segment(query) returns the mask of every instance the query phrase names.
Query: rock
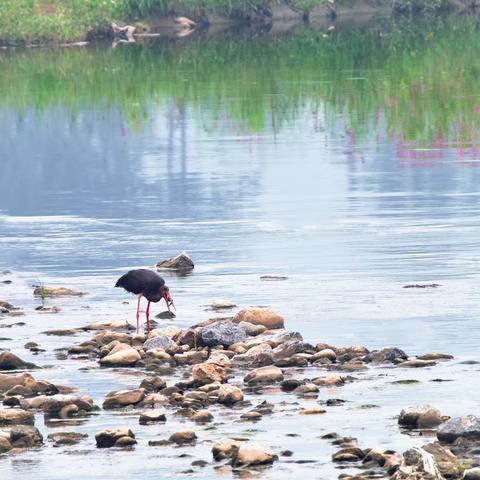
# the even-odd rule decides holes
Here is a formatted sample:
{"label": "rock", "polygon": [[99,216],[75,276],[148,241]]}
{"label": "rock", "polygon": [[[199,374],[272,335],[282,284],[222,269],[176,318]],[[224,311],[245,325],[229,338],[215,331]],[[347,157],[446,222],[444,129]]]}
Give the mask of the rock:
{"label": "rock", "polygon": [[222,321],[210,324],[203,328],[201,332],[201,340],[204,345],[211,347],[219,345],[224,347],[228,347],[233,344],[243,341],[246,337],[246,334],[242,328],[230,321]]}
{"label": "rock", "polygon": [[318,394],[319,390],[319,389],[314,383],[308,382],[307,383],[300,385],[296,388],[295,387],[294,393],[303,395],[307,395],[314,394],[314,395]]}
{"label": "rock", "polygon": [[163,389],[166,388],[166,382],[163,378],[156,376],[148,376],[143,379],[139,387],[140,389],[144,389],[147,393],[154,392],[158,392]]}
{"label": "rock", "polygon": [[133,328],[128,322],[127,320],[109,320],[108,321],[104,321],[94,322],[82,328],[86,331],[107,330],[129,330]]}
{"label": "rock", "polygon": [[287,380],[282,381],[280,386],[283,391],[288,392],[295,390],[295,389],[301,385],[304,382],[296,379],[287,379]]}
{"label": "rock", "polygon": [[182,354],[175,354],[173,358],[180,365],[192,365],[200,363],[207,360],[208,354],[206,351],[196,351],[192,350]]}
{"label": "rock", "polygon": [[4,437],[0,436],[0,454],[6,453],[6,452],[10,451],[13,447],[10,442],[9,439]]}
{"label": "rock", "polygon": [[257,325],[262,325],[269,329],[273,329],[284,328],[284,319],[274,311],[270,309],[260,308],[247,308],[241,310],[237,313],[233,319],[234,323],[246,322],[251,323]]}
{"label": "rock", "polygon": [[27,381],[31,382],[35,380],[30,374],[26,373],[14,375],[4,374],[0,374],[0,393],[7,391],[16,386],[26,386]]}
{"label": "rock", "polygon": [[13,425],[18,425],[22,424],[27,425],[34,425],[34,414],[31,412],[15,409],[0,409],[0,426]]}
{"label": "rock", "polygon": [[272,352],[273,354],[273,359],[275,363],[283,360],[293,358],[296,354],[305,353],[312,354],[312,355],[316,353],[315,347],[310,344],[306,342],[300,341],[288,341],[274,348]]}
{"label": "rock", "polygon": [[426,404],[427,405],[418,405],[414,407],[410,407],[402,410],[399,417],[398,422],[401,425],[411,428],[415,428],[424,429],[433,428],[439,425],[443,422],[442,415],[438,409],[430,405]]}
{"label": "rock", "polygon": [[237,306],[236,304],[228,300],[224,299],[217,299],[211,304],[211,308],[214,310],[229,309],[233,308]]}
{"label": "rock", "polygon": [[10,436],[9,440],[12,446],[16,448],[31,448],[43,444],[43,437],[37,428],[33,426],[29,425],[15,425],[10,430]]}
{"label": "rock", "polygon": [[229,438],[224,438],[214,443],[212,447],[212,452],[213,458],[217,461],[229,458],[231,458],[236,454],[240,447],[241,443],[240,441]]}
{"label": "rock", "polygon": [[191,420],[196,422],[199,423],[207,423],[213,421],[214,418],[212,414],[206,410],[200,410],[191,417]]}
{"label": "rock", "polygon": [[[463,478],[463,480],[480,480],[480,468],[478,467],[474,467],[476,468],[473,468],[465,470]],[[0,447],[1,449],[1,444]]]}
{"label": "rock", "polygon": [[209,358],[208,359],[205,363],[210,364],[214,364],[220,366],[224,368],[228,368],[231,366],[231,362],[229,357],[228,358],[227,354],[230,355],[232,352],[226,350],[220,351],[216,350],[218,351],[212,351]]}
{"label": "rock", "polygon": [[[82,397],[71,395],[57,394],[52,396],[43,397],[41,405],[46,416],[59,416],[63,417],[69,414],[76,413],[80,411],[88,412],[94,409],[93,402],[91,398],[87,396],[80,396]],[[72,408],[72,404],[75,408]],[[23,402],[21,402],[22,406]]]}
{"label": "rock", "polygon": [[332,361],[332,362],[336,360],[336,354],[332,349],[326,348],[328,349],[323,349],[312,356],[310,361],[313,362],[319,360],[326,359]]}
{"label": "rock", "polygon": [[261,277],[260,275],[260,280],[267,281],[283,281],[288,279],[289,278],[285,276],[269,275],[262,275]]}
{"label": "rock", "polygon": [[302,415],[313,415],[322,414],[326,413],[326,410],[322,409],[303,409],[298,412]]}
{"label": "rock", "polygon": [[215,382],[222,382],[226,380],[227,374],[224,368],[218,365],[211,363],[203,363],[192,366],[192,375],[196,386],[200,386]]}
{"label": "rock", "polygon": [[404,351],[400,349],[396,348],[384,348],[378,351],[374,351],[366,355],[365,361],[375,363],[398,363],[404,361],[408,359],[408,357]]}
{"label": "rock", "polygon": [[254,340],[261,341],[265,336],[265,341],[270,344],[273,349],[284,343],[289,342],[302,342],[304,337],[298,332],[282,332],[277,334],[267,336],[266,334],[259,337]]}
{"label": "rock", "polygon": [[166,269],[184,271],[188,271],[194,269],[194,264],[191,258],[185,251],[174,257],[160,261],[156,265],[156,269]]}
{"label": "rock", "polygon": [[34,296],[47,297],[70,296],[81,296],[86,293],[73,290],[68,288],[62,287],[38,286],[36,286],[33,292]]}
{"label": "rock", "polygon": [[153,408],[155,408],[159,406],[164,406],[169,404],[170,403],[169,398],[165,395],[161,393],[152,393],[148,395],[139,403],[135,405],[145,407],[149,406]]}
{"label": "rock", "polygon": [[57,433],[53,433],[48,435],[47,439],[52,442],[54,442],[54,446],[73,445],[77,444],[84,439],[88,438],[89,435],[75,432],[59,432]]}
{"label": "rock", "polygon": [[129,347],[129,348],[110,354],[100,359],[100,364],[104,366],[132,366],[142,359],[138,351],[133,348]]}
{"label": "rock", "polygon": [[128,447],[132,446],[137,443],[135,439],[135,438],[128,436],[125,436],[121,437],[116,441],[114,446],[122,448],[123,447]]}
{"label": "rock", "polygon": [[322,386],[342,386],[345,384],[345,380],[340,376],[338,375],[327,375],[329,376],[319,377],[312,380],[312,381],[315,385]]}
{"label": "rock", "polygon": [[260,335],[266,331],[268,329],[263,325],[257,325],[247,322],[242,321],[238,324],[245,332],[248,336],[256,336]]}
{"label": "rock", "polygon": [[183,431],[179,431],[174,433],[169,437],[169,441],[178,445],[190,444],[195,443],[197,437],[194,431],[185,430]]}
{"label": "rock", "polygon": [[258,368],[248,373],[244,378],[244,382],[251,385],[255,384],[281,382],[284,378],[283,373],[281,369],[275,366],[267,366]]}
{"label": "rock", "polygon": [[392,450],[386,450],[378,448],[373,448],[363,452],[365,456],[364,455],[363,461],[364,465],[372,463],[384,468],[398,467],[403,461],[403,457],[394,451]]}
{"label": "rock", "polygon": [[127,429],[118,428],[116,429],[106,429],[99,432],[95,435],[96,442],[97,448],[107,448],[115,446],[122,446],[131,445],[135,440],[135,436],[131,430]]}
{"label": "rock", "polygon": [[172,311],[167,310],[161,312],[156,315],[155,314],[155,318],[160,319],[171,319],[176,317],[175,313]]}
{"label": "rock", "polygon": [[397,368],[398,367],[421,368],[435,366],[436,362],[435,361],[431,361],[416,359],[411,359],[413,360],[408,360],[401,363],[397,364]]}
{"label": "rock", "polygon": [[364,453],[360,448],[354,447],[348,447],[342,449],[338,451],[332,455],[332,460],[335,462],[356,462],[361,460],[365,457]]}
{"label": "rock", "polygon": [[177,350],[178,346],[169,336],[165,335],[158,335],[153,338],[149,339],[144,343],[143,347],[145,351],[147,351],[159,348],[167,352],[174,352]]}
{"label": "rock", "polygon": [[432,361],[439,360],[449,360],[455,358],[451,355],[447,354],[443,354],[434,352],[430,352],[422,355],[417,356],[416,358],[420,360]]}
{"label": "rock", "polygon": [[246,443],[242,443],[239,448],[234,454],[232,458],[232,467],[243,466],[249,466],[271,464],[278,458],[268,449],[248,442]]}
{"label": "rock", "polygon": [[82,330],[80,329],[51,329],[53,330],[49,330],[41,332],[41,333],[46,335],[49,336],[74,336],[78,333],[82,332]]}
{"label": "rock", "polygon": [[166,420],[166,416],[164,411],[162,410],[154,410],[156,409],[152,410],[146,411],[141,414],[139,418],[139,423],[142,425],[147,425],[152,423],[165,422]]}
{"label": "rock", "polygon": [[256,366],[265,366],[273,364],[273,358],[272,347],[267,343],[262,343],[251,348],[246,352],[242,354],[235,355],[232,359],[234,363],[239,364],[246,364]]}
{"label": "rock", "polygon": [[191,348],[196,348],[199,342],[199,336],[196,330],[191,328],[181,332],[178,336],[176,340],[179,345],[187,345]]}
{"label": "rock", "polygon": [[115,391],[108,393],[106,398],[103,404],[103,409],[110,409],[121,408],[130,405],[134,405],[142,401],[145,397],[145,390],[140,388],[139,389],[119,391]]}
{"label": "rock", "polygon": [[257,411],[251,411],[243,414],[239,417],[243,420],[250,421],[257,421],[261,419],[263,417],[261,413]]}
{"label": "rock", "polygon": [[155,329],[150,332],[149,339],[152,339],[158,336],[166,336],[172,339],[179,336],[182,332],[182,331],[179,327],[171,325],[163,328],[157,329]]}
{"label": "rock", "polygon": [[469,416],[451,418],[439,426],[437,433],[437,438],[441,441],[451,443],[460,437],[474,439],[480,439],[480,418],[473,415],[467,415]]}
{"label": "rock", "polygon": [[35,364],[24,361],[14,354],[10,352],[6,351],[0,353],[0,370],[13,370],[32,369],[39,368]]}
{"label": "rock", "polygon": [[217,401],[222,404],[229,405],[236,403],[243,400],[243,392],[238,388],[234,386],[230,385],[221,385],[218,391],[218,396]]}

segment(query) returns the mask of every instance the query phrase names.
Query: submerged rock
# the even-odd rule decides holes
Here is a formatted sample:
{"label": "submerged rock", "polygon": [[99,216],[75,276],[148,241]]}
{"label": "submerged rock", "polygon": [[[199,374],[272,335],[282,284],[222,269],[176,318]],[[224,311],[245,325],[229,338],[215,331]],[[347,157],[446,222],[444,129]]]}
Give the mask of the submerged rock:
{"label": "submerged rock", "polygon": [[406,427],[424,429],[429,428],[433,428],[441,424],[443,421],[441,413],[438,409],[430,405],[426,404],[407,408],[402,410],[397,423]]}
{"label": "submerged rock", "polygon": [[233,457],[238,451],[240,447],[241,443],[240,441],[229,438],[223,438],[214,443],[212,447],[212,452],[213,458],[217,461]]}
{"label": "submerged rock", "polygon": [[214,418],[212,414],[206,410],[201,410],[197,412],[191,417],[191,420],[196,422],[199,423],[207,423],[213,421]]}
{"label": "submerged rock", "polygon": [[33,426],[29,425],[14,425],[10,430],[10,436],[9,440],[12,446],[16,448],[31,448],[43,444],[43,437],[37,428]]}
{"label": "submerged rock", "polygon": [[116,429],[106,429],[99,432],[95,435],[96,442],[97,448],[108,448],[116,446],[128,446],[132,445],[136,443],[135,436],[131,430],[127,429],[118,428]]}
{"label": "submerged rock", "polygon": [[211,347],[220,345],[224,347],[228,347],[233,344],[240,342],[246,339],[246,333],[242,328],[230,321],[222,321],[213,323],[204,327],[201,332],[201,340],[204,345]]}
{"label": "submerged rock", "polygon": [[35,296],[46,297],[70,296],[80,296],[85,295],[85,292],[76,291],[68,288],[62,287],[38,286],[36,286],[33,293]]}
{"label": "submerged rock", "polygon": [[73,445],[80,443],[84,439],[88,438],[89,435],[75,432],[59,432],[57,433],[52,433],[47,436],[48,441],[54,442],[54,446]]}
{"label": "submerged rock", "polygon": [[233,319],[233,323],[247,322],[256,325],[262,325],[269,329],[273,329],[284,328],[284,321],[283,317],[278,314],[274,311],[270,309],[260,308],[248,308],[240,310]]}
{"label": "submerged rock", "polygon": [[237,306],[237,305],[229,300],[223,299],[217,299],[211,304],[211,308],[214,310],[229,309],[231,309]]}
{"label": "submerged rock", "polygon": [[149,410],[142,413],[139,418],[139,423],[142,425],[147,425],[152,423],[165,422],[166,420],[166,416],[164,411],[163,410],[159,410],[153,409],[155,410]]}
{"label": "submerged rock", "polygon": [[175,257],[160,261],[156,265],[156,269],[166,269],[184,271],[188,271],[194,269],[194,263],[189,255],[185,252],[181,252],[180,254]]}
{"label": "submerged rock", "polygon": [[458,437],[474,439],[480,439],[480,418],[473,415],[467,415],[469,416],[451,418],[442,424],[437,431],[437,436],[439,440],[449,443],[455,441]]}

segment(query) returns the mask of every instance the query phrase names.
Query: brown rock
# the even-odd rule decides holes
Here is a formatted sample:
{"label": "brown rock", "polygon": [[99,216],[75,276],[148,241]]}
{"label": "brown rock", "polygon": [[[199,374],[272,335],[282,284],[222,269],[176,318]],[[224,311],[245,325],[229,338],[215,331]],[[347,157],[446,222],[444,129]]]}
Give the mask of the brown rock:
{"label": "brown rock", "polygon": [[166,420],[166,416],[164,411],[162,410],[157,410],[153,410],[145,411],[140,415],[139,422],[142,425],[146,425],[152,423],[165,422]]}
{"label": "brown rock", "polygon": [[435,361],[431,361],[416,359],[411,359],[398,364],[397,367],[398,367],[421,368],[435,366],[436,362]]}
{"label": "brown rock", "polygon": [[443,420],[441,412],[436,408],[430,405],[417,405],[417,406],[404,409],[401,411],[398,422],[401,425],[411,428],[415,428],[424,429],[433,428],[441,424]]}
{"label": "brown rock", "polygon": [[68,288],[62,287],[38,286],[36,286],[33,293],[36,296],[47,297],[70,296],[81,296],[86,293],[73,290]]}
{"label": "brown rock", "polygon": [[191,417],[191,420],[194,421],[198,423],[207,423],[212,422],[214,418],[212,414],[206,410],[200,410]]}
{"label": "brown rock", "polygon": [[22,410],[14,409],[0,409],[0,426],[13,425],[18,425],[22,424],[27,425],[34,425],[34,416],[32,412]]}
{"label": "brown rock", "polygon": [[234,386],[230,385],[221,385],[218,390],[218,394],[217,401],[222,404],[229,405],[236,403],[243,400],[243,392],[238,388]]}
{"label": "brown rock", "polygon": [[13,448],[9,440],[9,439],[0,436],[0,454],[5,453],[9,451]]}
{"label": "brown rock", "polygon": [[226,380],[227,374],[224,368],[218,365],[211,363],[201,363],[192,367],[192,375],[196,386],[200,386],[215,382],[222,382]]}
{"label": "brown rock", "polygon": [[195,442],[197,438],[196,433],[192,431],[185,430],[183,431],[175,432],[170,436],[169,441],[175,443],[179,445],[190,444],[195,443]]}
{"label": "brown rock", "polygon": [[267,366],[258,368],[248,373],[244,378],[244,382],[252,385],[253,384],[281,382],[284,378],[283,373],[281,369],[275,366]]}
{"label": "brown rock", "polygon": [[270,309],[258,308],[248,308],[240,310],[233,319],[234,323],[247,322],[256,325],[262,325],[269,329],[273,329],[284,328],[284,319],[274,311]]}
{"label": "brown rock", "polygon": [[341,386],[345,384],[344,380],[341,376],[337,375],[327,375],[329,376],[319,377],[312,380],[312,381],[315,385],[322,386]]}
{"label": "brown rock", "polygon": [[194,269],[194,264],[191,258],[185,251],[174,257],[160,261],[156,265],[156,269],[166,269],[182,271],[188,271]]}
{"label": "brown rock", "polygon": [[130,405],[134,405],[142,401],[145,397],[145,391],[142,387],[138,389],[119,391],[115,391],[108,393],[106,398],[103,404],[103,409],[108,409],[121,408]]}
{"label": "brown rock", "polygon": [[439,353],[435,352],[431,352],[421,355],[417,356],[417,359],[422,360],[428,361],[443,360],[449,360],[454,358],[452,355]]}
{"label": "brown rock", "polygon": [[117,352],[106,356],[100,359],[100,364],[106,366],[132,366],[142,359],[138,351],[130,347]]}
{"label": "brown rock", "polygon": [[228,438],[224,438],[214,443],[212,447],[212,452],[213,458],[217,461],[228,458],[232,458],[237,452],[240,447],[241,442],[233,439]]}
{"label": "brown rock", "polygon": [[10,352],[6,351],[0,353],[0,370],[15,370],[30,369],[39,368],[35,364],[24,361],[14,354]]}
{"label": "brown rock", "polygon": [[30,448],[34,447],[43,443],[43,437],[37,428],[31,425],[14,425],[10,430],[10,436],[9,440],[12,446],[16,448]]}
{"label": "brown rock", "polygon": [[[117,442],[125,437],[128,437],[133,440],[135,439],[135,436],[131,430],[127,429],[118,428],[116,429],[106,429],[99,432],[95,435],[96,442],[97,448],[107,448],[117,446]],[[122,440],[119,446],[125,446],[126,441]]]}
{"label": "brown rock", "polygon": [[163,378],[156,376],[148,376],[143,379],[139,387],[139,388],[143,388],[146,392],[158,392],[163,389],[166,388],[166,382]]}
{"label": "brown rock", "polygon": [[54,442],[54,446],[73,445],[77,444],[84,439],[88,438],[89,435],[75,432],[59,432],[57,433],[53,433],[48,435],[47,439],[52,442]]}
{"label": "brown rock", "polygon": [[348,447],[340,450],[333,454],[332,459],[335,462],[354,462],[362,460],[365,456],[363,452],[360,448],[354,447]]}
{"label": "brown rock", "polygon": [[232,459],[232,466],[249,466],[270,464],[274,462],[277,458],[269,449],[262,447],[249,443],[242,443],[237,451],[234,455]]}

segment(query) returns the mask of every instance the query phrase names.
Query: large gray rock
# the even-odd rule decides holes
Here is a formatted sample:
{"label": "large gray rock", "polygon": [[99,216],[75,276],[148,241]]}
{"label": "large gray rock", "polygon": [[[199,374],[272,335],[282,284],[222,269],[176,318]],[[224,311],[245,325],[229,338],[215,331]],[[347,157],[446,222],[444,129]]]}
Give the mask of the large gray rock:
{"label": "large gray rock", "polygon": [[204,345],[211,347],[219,345],[226,347],[238,342],[242,342],[247,336],[244,329],[230,321],[226,321],[222,322],[218,322],[208,325],[201,330],[201,339]]}
{"label": "large gray rock", "polygon": [[150,339],[145,342],[143,346],[145,351],[151,350],[155,349],[160,348],[166,351],[176,351],[177,345],[169,336],[165,335],[159,335],[155,337]]}
{"label": "large gray rock", "polygon": [[441,425],[440,426],[437,431],[437,436],[440,441],[448,442],[452,442],[461,437],[475,439],[480,439],[480,418],[473,415],[468,415],[468,416],[452,418]]}
{"label": "large gray rock", "polygon": [[375,363],[399,363],[404,361],[408,359],[407,354],[402,350],[398,348],[384,348],[379,350],[371,352],[365,356],[365,361]]}

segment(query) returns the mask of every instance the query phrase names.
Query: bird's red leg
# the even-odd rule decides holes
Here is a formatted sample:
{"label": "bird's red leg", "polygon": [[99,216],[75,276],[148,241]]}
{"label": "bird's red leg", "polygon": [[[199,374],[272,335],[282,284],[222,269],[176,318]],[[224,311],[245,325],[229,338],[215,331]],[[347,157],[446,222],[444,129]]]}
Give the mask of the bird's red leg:
{"label": "bird's red leg", "polygon": [[146,310],[147,328],[147,336],[150,332],[150,326],[149,315],[150,301],[148,301],[147,309]]}
{"label": "bird's red leg", "polygon": [[138,335],[139,331],[139,312],[141,296],[139,296],[138,299],[137,307],[136,318],[136,332]]}

